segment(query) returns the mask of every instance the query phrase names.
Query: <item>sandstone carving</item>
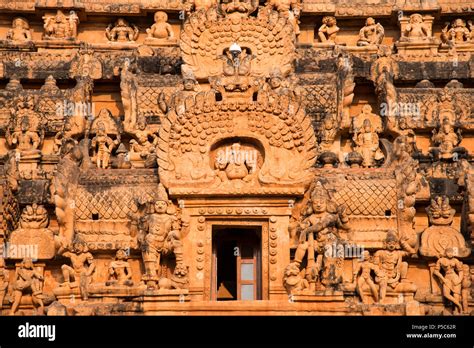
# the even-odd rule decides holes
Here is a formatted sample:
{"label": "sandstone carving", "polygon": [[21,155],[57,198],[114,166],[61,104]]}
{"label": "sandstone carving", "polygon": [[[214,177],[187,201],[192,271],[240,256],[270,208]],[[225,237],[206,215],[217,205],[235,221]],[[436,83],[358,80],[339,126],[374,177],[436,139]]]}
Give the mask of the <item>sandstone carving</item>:
{"label": "sandstone carving", "polygon": [[36,257],[39,259],[50,259],[54,257],[55,253],[55,243],[53,233],[50,229],[47,228],[49,224],[49,218],[46,209],[41,205],[34,204],[23,209],[19,223],[19,227],[10,234],[10,245],[33,245],[37,253]]}
{"label": "sandstone carving", "polygon": [[59,286],[67,288],[66,290],[77,288],[79,288],[81,295],[84,300],[87,300],[88,296],[87,288],[91,283],[91,277],[96,269],[96,264],[92,254],[88,250],[87,246],[82,242],[76,241],[70,249],[65,251],[60,249],[58,253],[65,257],[70,259],[72,267],[65,264],[61,266],[63,281]]}
{"label": "sandstone carving", "polygon": [[30,294],[33,306],[38,306],[38,314],[43,316],[44,312],[43,294],[42,290],[44,278],[43,274],[36,269],[31,259],[24,259],[16,268],[14,281],[12,285],[13,295],[13,302],[10,315],[14,315],[17,311],[23,296]]}
{"label": "sandstone carving", "polygon": [[449,45],[458,45],[467,42],[471,41],[471,35],[470,31],[467,27],[465,22],[461,19],[456,19],[451,23],[447,23],[445,27],[444,27],[442,31],[441,38],[443,42]]}
{"label": "sandstone carving", "polygon": [[106,36],[109,41],[118,43],[125,42],[134,42],[138,37],[139,31],[138,27],[133,24],[129,24],[125,19],[119,18],[114,24],[110,24],[106,29]]}
{"label": "sandstone carving", "polygon": [[147,34],[147,37],[145,41],[145,44],[153,46],[159,46],[168,45],[176,43],[176,39],[173,30],[171,26],[168,22],[168,17],[166,12],[161,11],[157,11],[154,16],[155,23],[150,28],[146,30]]}
{"label": "sandstone carving", "polygon": [[402,259],[415,252],[404,240],[399,240],[399,238],[392,232],[386,235],[385,250],[378,250],[374,255],[374,262],[381,270],[385,275],[383,280],[379,279],[381,283],[380,301],[384,300],[387,291],[400,292],[416,292],[416,285],[411,282],[407,279],[408,263]]}
{"label": "sandstone carving", "polygon": [[31,41],[32,37],[31,36],[31,32],[29,26],[29,24],[27,20],[21,17],[18,17],[13,20],[12,25],[12,29],[9,29],[7,33],[6,39],[11,41],[20,42]]}
{"label": "sandstone carving", "polygon": [[116,285],[124,285],[131,286],[133,285],[131,268],[129,263],[127,260],[127,252],[121,249],[117,251],[116,256],[116,260],[112,261],[109,267],[109,278],[106,284],[107,286]]}
{"label": "sandstone carving", "polygon": [[463,270],[464,272],[463,264],[454,257],[453,248],[447,247],[444,255],[438,259],[434,271],[434,275],[438,278],[442,285],[442,292],[444,297],[454,305],[454,314],[459,314],[463,313],[462,294]]}
{"label": "sandstone carving", "polygon": [[431,200],[431,204],[426,210],[428,214],[431,226],[426,229],[422,235],[420,252],[422,255],[429,256],[442,257],[445,253],[447,248],[451,248],[455,255],[459,257],[465,257],[470,254],[470,250],[466,245],[463,235],[456,228],[452,227],[453,219],[455,214],[455,210],[451,208],[448,197],[444,196],[438,196]]}
{"label": "sandstone carving", "polygon": [[322,19],[322,23],[323,23],[319,29],[318,30],[318,35],[320,42],[325,43],[330,43],[334,44],[336,41],[336,36],[340,29],[337,25],[337,22],[335,17],[331,16],[327,16]]}
{"label": "sandstone carving", "polygon": [[5,268],[5,262],[3,257],[0,257],[0,310],[2,309],[5,296],[8,290],[9,280],[9,273]]}
{"label": "sandstone carving", "polygon": [[474,26],[467,0],[403,1],[226,0],[94,1],[0,1],[0,34],[0,280],[0,315],[160,315],[240,315],[469,315],[473,307],[474,186],[473,119]]}
{"label": "sandstone carving", "polygon": [[381,44],[384,37],[384,29],[381,24],[375,22],[374,18],[370,17],[366,21],[365,26],[360,30],[359,35],[359,40],[357,41],[357,45],[360,46],[377,45]]}
{"label": "sandstone carving", "polygon": [[44,23],[44,31],[43,38],[46,40],[76,40],[77,36],[78,29],[79,19],[75,12],[71,11],[69,15],[66,15],[59,9],[55,15],[47,15],[43,17]]}
{"label": "sandstone carving", "polygon": [[[387,282],[385,274],[381,271],[379,267],[373,263],[370,259],[370,255],[369,251],[364,251],[362,255],[362,260],[359,261],[353,273],[354,282],[356,283],[356,289],[361,298],[363,303],[368,303],[366,296],[364,293],[365,287],[368,286],[370,290],[372,296],[375,302],[379,302],[378,301],[386,291]],[[376,282],[380,286],[377,288]]]}
{"label": "sandstone carving", "polygon": [[[164,286],[168,287],[178,287],[174,282],[178,282],[187,276],[187,271],[185,266],[181,238],[182,232],[182,228],[186,228],[174,211],[175,208],[169,200],[165,188],[161,185],[154,201],[144,203],[150,205],[149,212],[140,218],[139,227],[139,240],[141,244],[145,273],[142,277],[149,287],[155,287],[159,280],[160,287]],[[165,286],[161,278],[167,278],[162,276],[162,257],[170,254],[174,256],[176,263],[174,274],[175,279],[171,279],[171,284]],[[184,285],[178,288],[184,287]]]}

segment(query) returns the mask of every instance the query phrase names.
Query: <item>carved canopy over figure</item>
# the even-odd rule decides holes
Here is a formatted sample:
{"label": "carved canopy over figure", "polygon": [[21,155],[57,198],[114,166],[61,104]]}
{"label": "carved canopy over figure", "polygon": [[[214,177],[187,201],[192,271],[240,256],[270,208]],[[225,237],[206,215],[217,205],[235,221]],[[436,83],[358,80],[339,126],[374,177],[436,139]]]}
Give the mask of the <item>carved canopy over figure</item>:
{"label": "carved canopy over figure", "polygon": [[18,18],[13,19],[12,25],[12,29],[9,29],[7,33],[6,39],[8,40],[20,42],[31,41],[32,37],[31,38],[31,33],[28,21],[25,19],[21,17],[16,17]]}
{"label": "carved canopy over figure", "polygon": [[380,23],[375,22],[374,18],[370,17],[366,20],[365,26],[360,30],[359,35],[359,39],[357,42],[357,46],[377,45],[381,44],[384,37],[384,29]]}
{"label": "carved canopy over figure", "polygon": [[49,40],[75,40],[77,36],[77,28],[79,23],[79,19],[74,11],[70,11],[69,16],[64,15],[61,10],[57,10],[56,16],[44,16],[43,18],[45,22],[44,27],[45,31],[43,37],[44,39]]}
{"label": "carved canopy over figure", "polygon": [[137,39],[139,34],[139,30],[137,26],[133,24],[129,24],[124,18],[119,18],[115,23],[115,25],[111,24],[106,28],[106,36],[109,41],[114,42],[133,42]]}

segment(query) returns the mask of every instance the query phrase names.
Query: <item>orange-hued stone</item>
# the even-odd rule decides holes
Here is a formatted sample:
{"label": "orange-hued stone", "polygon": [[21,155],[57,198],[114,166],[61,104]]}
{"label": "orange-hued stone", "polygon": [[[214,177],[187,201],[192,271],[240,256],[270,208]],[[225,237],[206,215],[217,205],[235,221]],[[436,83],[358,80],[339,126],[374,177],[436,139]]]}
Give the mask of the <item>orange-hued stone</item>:
{"label": "orange-hued stone", "polygon": [[0,1],[0,246],[0,315],[295,315],[468,315],[472,313],[474,217],[474,124],[472,120],[474,27],[464,11],[465,1],[403,5],[374,1],[341,4],[337,1],[268,0],[263,4],[248,0],[125,1],[83,0],[78,8],[72,1]]}

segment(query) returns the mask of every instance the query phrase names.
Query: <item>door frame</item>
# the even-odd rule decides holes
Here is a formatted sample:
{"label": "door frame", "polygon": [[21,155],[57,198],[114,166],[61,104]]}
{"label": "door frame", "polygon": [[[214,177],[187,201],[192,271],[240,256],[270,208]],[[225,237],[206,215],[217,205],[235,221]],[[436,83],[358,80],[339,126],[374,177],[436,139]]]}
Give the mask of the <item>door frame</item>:
{"label": "door frame", "polygon": [[250,219],[246,220],[238,219],[217,219],[208,218],[207,221],[206,239],[210,241],[206,253],[207,257],[205,259],[205,275],[204,298],[213,301],[217,301],[214,297],[215,293],[214,289],[216,281],[213,277],[216,273],[213,250],[213,231],[215,227],[226,228],[247,228],[256,227],[260,229],[261,233],[260,237],[261,245],[260,253],[261,281],[260,287],[261,291],[261,300],[268,300],[269,294],[269,246],[268,219]]}

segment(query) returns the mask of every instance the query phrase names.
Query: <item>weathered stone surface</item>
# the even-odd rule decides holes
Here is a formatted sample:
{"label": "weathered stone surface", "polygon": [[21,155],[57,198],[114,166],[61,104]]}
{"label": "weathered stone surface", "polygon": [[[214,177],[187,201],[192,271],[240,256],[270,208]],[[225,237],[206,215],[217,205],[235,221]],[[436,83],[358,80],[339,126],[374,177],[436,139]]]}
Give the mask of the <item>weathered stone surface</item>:
{"label": "weathered stone surface", "polygon": [[471,18],[474,8],[471,0],[416,2],[388,0],[270,0],[259,4],[253,1],[186,0],[140,1],[116,0],[49,1],[0,1],[0,63],[0,309],[0,314],[97,315],[265,314],[380,315],[471,314],[473,305],[474,187],[473,153],[474,145],[474,27]]}

